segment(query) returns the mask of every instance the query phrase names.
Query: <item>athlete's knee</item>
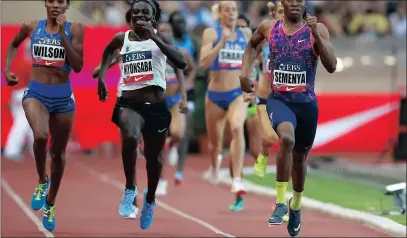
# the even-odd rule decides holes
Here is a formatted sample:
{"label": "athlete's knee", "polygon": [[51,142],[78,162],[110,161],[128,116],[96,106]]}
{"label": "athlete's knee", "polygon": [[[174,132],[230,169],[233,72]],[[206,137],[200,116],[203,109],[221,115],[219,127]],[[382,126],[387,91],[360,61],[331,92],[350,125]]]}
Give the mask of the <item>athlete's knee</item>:
{"label": "athlete's knee", "polygon": [[263,136],[263,146],[265,146],[270,147],[275,145],[278,141],[278,137],[276,133],[271,133],[273,134],[269,133],[271,134],[267,134]]}
{"label": "athlete's knee", "polygon": [[34,142],[36,144],[46,144],[48,142],[49,132],[48,130],[33,130]]}
{"label": "athlete's knee", "polygon": [[176,142],[180,142],[183,138],[183,135],[181,131],[179,130],[175,130],[173,131],[175,132],[171,131],[171,139]]}
{"label": "athlete's knee", "polygon": [[121,133],[123,144],[129,146],[129,145],[133,145],[135,146],[137,145],[137,141],[141,138],[141,133],[137,132],[139,131],[134,131],[126,129],[122,129],[124,130],[121,130]]}
{"label": "athlete's knee", "polygon": [[50,154],[51,158],[52,159],[54,163],[60,164],[61,163],[65,163],[66,159],[66,154],[65,150],[60,150],[51,148],[50,150]]}
{"label": "athlete's knee", "polygon": [[156,155],[158,154],[155,152],[153,152],[147,151],[145,155],[146,163],[146,168],[149,169],[158,168],[162,168],[163,161],[162,158],[161,154]]}
{"label": "athlete's knee", "polygon": [[293,147],[294,149],[295,141],[294,136],[289,133],[282,133],[282,134],[280,138],[281,146],[286,150],[292,151]]}
{"label": "athlete's knee", "polygon": [[240,137],[244,137],[244,130],[243,126],[237,123],[231,123],[230,126],[230,128],[232,139],[235,138]]}

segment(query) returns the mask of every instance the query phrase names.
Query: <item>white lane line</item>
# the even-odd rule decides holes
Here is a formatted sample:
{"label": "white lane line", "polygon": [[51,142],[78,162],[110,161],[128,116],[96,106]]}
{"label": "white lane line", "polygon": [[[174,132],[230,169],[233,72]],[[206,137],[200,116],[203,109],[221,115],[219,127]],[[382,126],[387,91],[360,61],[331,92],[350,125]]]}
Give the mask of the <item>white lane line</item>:
{"label": "white lane line", "polygon": [[[212,225],[198,218],[183,212],[182,211],[163,202],[156,199],[156,201],[157,205],[166,210],[182,217],[193,222],[198,224],[211,231],[219,235],[221,235],[225,237],[236,237],[232,235],[224,232]],[[106,175],[100,173],[95,170],[91,169],[87,167],[85,171],[92,175],[96,177],[101,181],[107,184],[109,184],[117,188],[121,191],[123,190],[124,185],[117,180],[114,179]]]}
{"label": "white lane line", "polygon": [[[3,188],[6,192],[22,210],[29,219],[37,226],[38,230],[44,234],[46,238],[47,237],[53,238],[55,236],[54,235],[43,227],[42,223],[39,219],[34,213],[24,202],[21,198],[11,187],[3,178],[2,180],[2,184],[1,184]],[[5,218],[3,215],[3,219]]]}

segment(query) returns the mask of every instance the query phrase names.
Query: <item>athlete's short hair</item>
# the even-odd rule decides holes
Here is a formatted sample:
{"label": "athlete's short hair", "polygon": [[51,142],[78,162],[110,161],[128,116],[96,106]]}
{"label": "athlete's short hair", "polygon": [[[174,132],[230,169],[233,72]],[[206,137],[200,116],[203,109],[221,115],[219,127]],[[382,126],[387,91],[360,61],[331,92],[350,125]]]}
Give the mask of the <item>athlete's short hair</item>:
{"label": "athlete's short hair", "polygon": [[152,24],[155,28],[157,26],[161,19],[161,11],[162,13],[159,3],[155,0],[134,0],[132,4],[131,5],[131,11],[133,8],[135,3],[143,1],[147,3],[153,8],[154,13],[154,20]]}
{"label": "athlete's short hair", "polygon": [[241,19],[245,21],[246,21],[247,25],[250,26],[250,20],[247,14],[243,13],[239,13],[238,18],[236,19]]}

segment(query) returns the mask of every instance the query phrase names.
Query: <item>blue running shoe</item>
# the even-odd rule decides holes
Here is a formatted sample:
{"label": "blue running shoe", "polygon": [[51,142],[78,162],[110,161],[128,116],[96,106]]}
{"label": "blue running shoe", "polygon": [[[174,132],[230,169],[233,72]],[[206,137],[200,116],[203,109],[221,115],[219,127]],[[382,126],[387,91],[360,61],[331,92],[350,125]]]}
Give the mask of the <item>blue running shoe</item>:
{"label": "blue running shoe", "polygon": [[[287,226],[287,230],[290,236],[295,237],[300,233],[301,227],[301,210],[295,211],[289,209],[289,220]],[[292,197],[290,198],[289,203],[290,205]]]}
{"label": "blue running shoe", "polygon": [[285,204],[280,203],[276,203],[276,206],[274,211],[272,215],[269,219],[269,225],[280,225],[282,224],[284,220],[284,216],[286,216],[288,212],[288,206]]}
{"label": "blue running shoe", "polygon": [[39,183],[38,184],[36,188],[32,197],[31,204],[32,209],[37,211],[42,209],[44,206],[46,199],[47,192],[50,185],[50,180],[47,176],[47,182],[43,184]]}
{"label": "blue running shoe", "polygon": [[143,193],[144,202],[143,203],[143,208],[140,217],[140,225],[141,229],[147,229],[151,226],[154,216],[154,209],[156,205],[156,203],[154,202],[150,204],[148,203],[146,198],[148,189],[146,188]]}
{"label": "blue running shoe", "polygon": [[175,175],[175,185],[181,185],[183,182],[183,172],[181,171],[177,171]]}
{"label": "blue running shoe", "polygon": [[237,212],[244,210],[244,200],[241,198],[237,198],[234,204],[230,205],[229,208],[230,211]]}
{"label": "blue running shoe", "polygon": [[43,216],[42,224],[47,230],[52,232],[55,228],[55,205],[50,205],[45,202]]}
{"label": "blue running shoe", "polygon": [[120,204],[119,208],[119,212],[120,216],[127,218],[132,214],[134,209],[133,206],[133,201],[137,194],[137,188],[136,185],[134,189],[125,189],[125,191]]}

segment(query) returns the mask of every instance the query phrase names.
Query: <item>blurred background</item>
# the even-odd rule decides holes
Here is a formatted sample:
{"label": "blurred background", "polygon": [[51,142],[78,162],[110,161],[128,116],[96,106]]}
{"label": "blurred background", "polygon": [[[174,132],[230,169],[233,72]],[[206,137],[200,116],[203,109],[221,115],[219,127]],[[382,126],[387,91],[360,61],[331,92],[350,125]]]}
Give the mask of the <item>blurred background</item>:
{"label": "blurred background", "polygon": [[[319,100],[320,114],[318,132],[309,163],[317,176],[330,176],[351,178],[381,191],[386,184],[405,181],[407,151],[406,74],[406,3],[399,1],[383,0],[385,1],[308,1],[307,11],[327,26],[338,59],[337,72],[330,76],[321,65],[318,70],[316,88]],[[129,1],[73,1],[67,13],[68,20],[81,22],[86,25],[84,47],[85,66],[80,74],[71,73],[77,105],[77,111],[73,134],[69,146],[69,153],[118,157],[120,150],[119,130],[110,121],[115,99],[111,97],[107,103],[99,102],[96,94],[98,85],[91,75],[93,69],[99,64],[104,48],[116,32],[127,30],[125,15],[130,6]],[[3,77],[1,102],[2,104],[1,143],[3,154],[7,152],[7,142],[13,145],[6,158],[18,160],[23,155],[29,158],[31,145],[30,132],[21,109],[21,99],[16,96],[28,83],[30,72],[30,56],[26,54],[28,47],[20,47],[19,55],[12,67],[14,73],[21,78],[20,84],[13,88],[5,86]],[[193,40],[196,51],[193,56],[198,65],[200,44],[203,30],[215,24],[210,8],[215,1],[159,1],[162,9],[162,21],[167,21],[170,14],[177,10],[181,10],[186,20],[188,33]],[[23,20],[41,19],[46,15],[43,1],[2,1],[1,6],[1,47],[2,67],[4,66],[6,50]],[[204,101],[208,76],[208,71],[198,70],[195,80],[194,93],[194,110],[190,112],[189,131],[190,140],[189,153],[203,155],[207,150],[207,143],[204,116]],[[248,14],[253,29],[268,16],[267,1],[238,1],[239,10]],[[115,95],[119,74],[118,67],[114,67],[108,72],[107,80],[110,94]],[[194,159],[204,159],[195,155]],[[13,132],[13,126],[19,130]],[[276,151],[277,146],[271,150]]]}

